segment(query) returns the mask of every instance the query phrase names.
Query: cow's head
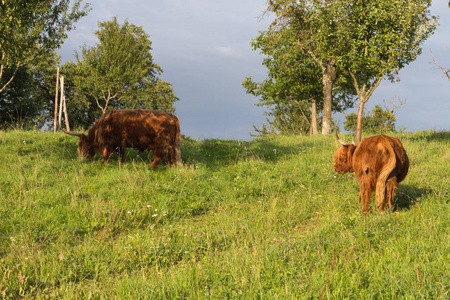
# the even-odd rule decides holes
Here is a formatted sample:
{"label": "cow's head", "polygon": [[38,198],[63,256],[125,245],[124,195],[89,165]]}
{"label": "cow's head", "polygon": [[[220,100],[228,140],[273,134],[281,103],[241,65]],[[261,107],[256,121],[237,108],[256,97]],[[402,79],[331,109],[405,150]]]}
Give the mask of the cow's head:
{"label": "cow's head", "polygon": [[79,155],[85,158],[92,158],[95,154],[95,149],[92,141],[89,140],[87,135],[86,135],[82,133],[78,133],[69,131],[64,131],[66,130],[62,129],[63,132],[69,135],[77,136],[79,137],[79,141],[77,151]]}
{"label": "cow's head", "polygon": [[339,173],[339,174],[343,174],[349,172],[354,172],[353,168],[352,163],[353,154],[356,148],[356,146],[354,140],[352,140],[352,144],[346,143],[339,139],[339,138],[336,131],[336,137],[338,141],[342,146],[336,151],[333,158],[335,171]]}

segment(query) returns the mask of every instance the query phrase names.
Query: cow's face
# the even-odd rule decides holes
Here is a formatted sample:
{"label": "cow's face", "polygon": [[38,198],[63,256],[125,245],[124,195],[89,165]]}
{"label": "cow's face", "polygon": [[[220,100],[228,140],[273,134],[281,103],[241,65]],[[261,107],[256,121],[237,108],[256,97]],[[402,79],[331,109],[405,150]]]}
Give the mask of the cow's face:
{"label": "cow's face", "polygon": [[356,146],[352,144],[348,144],[340,147],[335,153],[333,158],[334,164],[334,170],[340,174],[343,174],[349,172],[354,172],[352,165],[352,160],[353,154],[356,148]]}
{"label": "cow's face", "polygon": [[92,158],[95,154],[95,150],[91,141],[90,142],[86,135],[82,134],[84,135],[81,135],[79,141],[77,151],[79,155],[85,158]]}

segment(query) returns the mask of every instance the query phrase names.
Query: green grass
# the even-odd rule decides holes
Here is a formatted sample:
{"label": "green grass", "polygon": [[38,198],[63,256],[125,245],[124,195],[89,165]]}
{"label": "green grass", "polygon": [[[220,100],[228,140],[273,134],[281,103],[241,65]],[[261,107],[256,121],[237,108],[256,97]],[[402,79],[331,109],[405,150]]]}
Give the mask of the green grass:
{"label": "green grass", "polygon": [[188,137],[182,141],[183,168],[169,168],[164,165],[151,170],[149,155],[129,151],[124,164],[119,164],[115,155],[107,165],[97,155],[93,161],[79,159],[76,153],[77,139],[66,135],[32,131],[0,131],[0,297],[7,299],[333,299],[448,299],[450,292],[450,132],[423,132],[396,135],[402,140],[411,162],[409,174],[399,187],[394,212],[379,214],[372,200],[370,215],[362,215],[357,199],[359,187],[353,174],[339,175],[333,171],[332,155],[339,146],[333,137],[272,137],[250,141],[214,140],[196,141]]}

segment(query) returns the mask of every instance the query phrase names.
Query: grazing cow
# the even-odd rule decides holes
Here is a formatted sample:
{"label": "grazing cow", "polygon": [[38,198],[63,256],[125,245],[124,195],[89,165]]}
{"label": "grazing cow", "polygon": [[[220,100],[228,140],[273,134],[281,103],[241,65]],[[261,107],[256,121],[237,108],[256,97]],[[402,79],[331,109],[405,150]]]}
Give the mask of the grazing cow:
{"label": "grazing cow", "polygon": [[77,151],[82,156],[88,158],[92,158],[96,153],[100,153],[107,162],[114,151],[118,153],[123,164],[124,158],[127,147],[131,147],[140,152],[147,150],[152,150],[154,159],[150,167],[157,167],[163,157],[167,160],[169,165],[181,165],[180,141],[181,137],[179,122],[178,118],[171,114],[165,112],[159,111],[135,109],[127,109],[123,110],[111,110],[107,111],[98,119],[95,122],[86,135],[81,133],[70,132],[63,130],[66,134],[78,136],[80,138]]}
{"label": "grazing cow", "polygon": [[336,137],[342,145],[334,154],[334,170],[340,174],[348,172],[354,172],[357,179],[360,184],[359,202],[363,201],[363,212],[368,214],[370,199],[374,190],[376,191],[375,200],[377,208],[383,213],[387,203],[392,210],[392,200],[398,185],[406,177],[409,167],[409,162],[408,157],[399,139],[383,135],[377,135],[364,138],[358,145],[346,143],[340,140],[336,132]]}

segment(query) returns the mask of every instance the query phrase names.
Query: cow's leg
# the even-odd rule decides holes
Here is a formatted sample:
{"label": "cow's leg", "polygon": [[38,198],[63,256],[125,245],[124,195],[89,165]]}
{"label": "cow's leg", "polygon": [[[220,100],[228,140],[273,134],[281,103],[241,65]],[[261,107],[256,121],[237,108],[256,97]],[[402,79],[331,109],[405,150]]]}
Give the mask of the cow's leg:
{"label": "cow's leg", "polygon": [[120,161],[123,165],[124,161],[126,152],[126,148],[124,147],[119,147],[118,151],[119,153]]}
{"label": "cow's leg", "polygon": [[119,148],[118,146],[118,152],[120,159],[120,161],[123,165],[124,161],[124,160],[126,152],[126,143],[125,139],[123,139],[121,144]]}
{"label": "cow's leg", "polygon": [[104,159],[105,164],[106,163],[108,162],[110,157],[112,154],[112,152],[106,147],[102,149],[102,155]]}
{"label": "cow's leg", "polygon": [[390,209],[392,210],[393,205],[392,204],[393,199],[395,196],[398,185],[397,178],[395,177],[389,178],[386,184],[386,201]]}
{"label": "cow's leg", "polygon": [[153,163],[152,161],[151,167],[154,168],[158,166],[161,161],[161,150],[157,148],[153,152]]}
{"label": "cow's leg", "polygon": [[368,186],[364,184],[361,184],[360,189],[360,201],[364,202],[363,203],[363,212],[367,214],[369,211],[369,207],[370,201],[372,194],[373,190]]}
{"label": "cow's leg", "polygon": [[174,150],[173,150],[172,146],[168,146],[166,154],[168,163],[169,166],[173,166],[176,163]]}

